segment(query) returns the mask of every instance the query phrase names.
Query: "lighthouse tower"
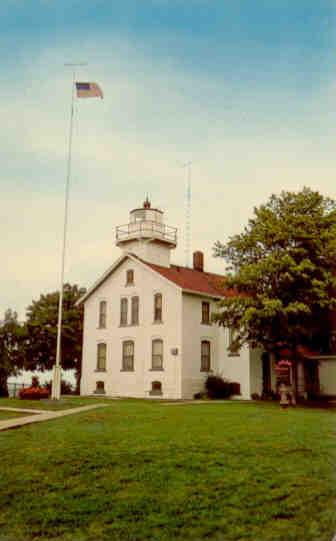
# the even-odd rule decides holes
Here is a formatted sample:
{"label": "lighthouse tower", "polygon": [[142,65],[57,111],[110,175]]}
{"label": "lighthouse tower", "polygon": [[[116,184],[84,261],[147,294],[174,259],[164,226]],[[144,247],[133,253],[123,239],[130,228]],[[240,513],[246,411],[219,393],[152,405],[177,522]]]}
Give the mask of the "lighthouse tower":
{"label": "lighthouse tower", "polygon": [[151,204],[147,197],[143,204],[143,207],[134,209],[130,212],[130,219],[128,224],[116,227],[116,245],[126,252],[132,253],[148,262],[167,267],[170,265],[170,251],[176,247],[177,243],[177,229],[164,224],[163,219],[163,211],[157,209],[151,208]]}

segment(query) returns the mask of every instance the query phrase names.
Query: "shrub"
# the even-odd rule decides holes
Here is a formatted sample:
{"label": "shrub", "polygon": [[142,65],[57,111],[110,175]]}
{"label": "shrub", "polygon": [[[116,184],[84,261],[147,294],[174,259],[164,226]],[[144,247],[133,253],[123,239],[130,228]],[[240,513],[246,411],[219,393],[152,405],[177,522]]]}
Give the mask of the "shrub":
{"label": "shrub", "polygon": [[259,400],[261,398],[259,394],[257,393],[252,393],[251,395],[251,399],[254,400]]}
{"label": "shrub", "polygon": [[40,387],[39,380],[38,376],[32,376],[32,379],[31,388],[38,388]]}
{"label": "shrub", "polygon": [[263,400],[278,400],[279,398],[278,394],[275,391],[271,390],[270,391],[262,393],[261,398]]}
{"label": "shrub", "polygon": [[[62,379],[61,382],[61,395],[70,395],[75,394],[75,390],[73,385],[69,382]],[[49,393],[51,393],[52,383],[51,379],[50,381],[45,383],[44,386],[44,388],[48,389]]]}
{"label": "shrub", "polygon": [[207,392],[209,398],[229,398],[232,394],[232,386],[230,382],[224,378],[220,376],[216,375],[209,375],[206,380],[205,385]]}
{"label": "shrub", "polygon": [[240,385],[241,384],[236,382],[232,382],[230,383],[231,389],[231,395],[241,395]]}
{"label": "shrub", "polygon": [[34,386],[30,386],[32,387],[22,389],[20,390],[19,395],[20,399],[33,400],[47,399],[49,396],[49,392],[47,389],[39,387]]}
{"label": "shrub", "polygon": [[30,387],[21,389],[19,393],[19,395],[20,399],[33,400],[46,399],[48,398],[50,393],[47,389],[40,387],[39,383],[39,379],[36,375],[32,377],[32,382]]}
{"label": "shrub", "polygon": [[195,393],[193,397],[195,399],[203,399],[207,398],[207,393],[203,391],[202,391]]}

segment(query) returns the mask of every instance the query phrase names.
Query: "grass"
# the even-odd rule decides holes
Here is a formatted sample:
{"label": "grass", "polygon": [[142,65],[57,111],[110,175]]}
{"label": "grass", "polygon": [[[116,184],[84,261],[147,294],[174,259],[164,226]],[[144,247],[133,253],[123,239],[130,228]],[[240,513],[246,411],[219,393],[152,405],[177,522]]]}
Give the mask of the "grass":
{"label": "grass", "polygon": [[110,403],[110,400],[99,399],[93,398],[85,398],[73,396],[63,396],[60,401],[48,400],[22,400],[18,398],[0,398],[0,406],[8,407],[23,408],[31,409],[50,410],[56,411],[61,410],[78,407],[86,405],[94,405],[97,401]]}
{"label": "grass", "polygon": [[63,541],[189,541],[193,540],[230,541],[254,540],[263,541],[330,541],[336,529],[335,499],[336,495],[336,415],[334,411],[302,409],[283,411],[273,404],[228,404],[172,405],[132,400],[110,402],[107,407],[0,434],[0,451],[4,468],[0,468],[0,541],[34,541],[38,540]]}
{"label": "grass", "polygon": [[0,410],[0,421],[4,420],[13,419],[19,417],[26,416],[29,414],[27,413],[14,412],[8,411],[4,411]]}

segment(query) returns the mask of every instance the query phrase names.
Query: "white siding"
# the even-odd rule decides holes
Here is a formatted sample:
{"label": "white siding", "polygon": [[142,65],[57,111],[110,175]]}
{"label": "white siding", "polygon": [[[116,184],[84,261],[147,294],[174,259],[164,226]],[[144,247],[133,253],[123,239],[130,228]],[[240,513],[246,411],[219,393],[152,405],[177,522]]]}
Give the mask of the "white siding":
{"label": "white siding", "polygon": [[335,359],[331,359],[319,362],[319,375],[321,390],[321,394],[332,395],[336,395],[336,357]]}
{"label": "white siding", "polygon": [[208,373],[201,372],[201,340],[209,340],[211,344],[211,366],[212,372],[228,379],[233,382],[238,382],[241,386],[241,398],[250,399],[249,371],[249,351],[247,347],[242,348],[238,356],[230,356],[228,349],[228,344],[229,336],[228,330],[215,324],[209,325],[201,324],[202,314],[202,301],[207,300],[210,302],[210,308],[211,312],[217,309],[215,300],[207,299],[202,296],[183,293],[183,314],[182,319],[183,323],[182,370],[182,398],[192,398],[195,393],[204,390],[204,383]]}
{"label": "white siding", "polygon": [[[250,352],[250,394],[256,393],[261,396],[263,391],[263,384],[262,363],[261,357],[262,353],[262,349],[251,349]],[[269,370],[272,370],[271,365]]]}
{"label": "white siding", "polygon": [[[104,381],[106,394],[111,396],[148,397],[152,381],[162,381],[163,398],[181,398],[180,356],[181,352],[181,292],[177,287],[137,261],[126,259],[112,274],[85,302],[83,356],[81,394],[85,395],[94,393],[97,381]],[[139,296],[139,326],[120,326],[120,298],[129,297],[128,320],[130,322],[132,296]],[[162,338],[164,345],[163,371],[151,371],[151,341],[156,338]],[[134,360],[134,372],[122,372],[122,344],[123,340],[133,340],[135,345]],[[107,353],[106,372],[96,372],[96,351],[98,342],[107,342]],[[162,293],[163,301],[163,323],[153,323],[153,297],[156,292]],[[99,303],[102,299],[107,300],[107,329],[98,329],[98,313]],[[134,270],[134,286],[126,286],[126,272],[129,268]],[[171,348],[178,348],[178,356],[171,355]]]}
{"label": "white siding", "polygon": [[162,242],[150,242],[146,241],[142,242],[138,240],[131,240],[126,243],[123,249],[125,253],[128,252],[133,253],[142,259],[148,262],[167,267],[169,267],[170,263],[170,248]]}

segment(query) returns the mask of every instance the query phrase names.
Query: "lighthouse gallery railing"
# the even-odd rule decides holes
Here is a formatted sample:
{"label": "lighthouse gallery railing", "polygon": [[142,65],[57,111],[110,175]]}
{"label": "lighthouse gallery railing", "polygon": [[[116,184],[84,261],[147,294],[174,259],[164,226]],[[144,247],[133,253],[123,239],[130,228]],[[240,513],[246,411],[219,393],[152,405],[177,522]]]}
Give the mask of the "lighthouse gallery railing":
{"label": "lighthouse gallery railing", "polygon": [[172,227],[153,221],[146,221],[140,222],[136,222],[123,225],[116,227],[116,241],[121,241],[126,240],[129,238],[134,238],[138,236],[149,236],[152,234],[156,237],[170,242],[177,243],[177,228]]}

